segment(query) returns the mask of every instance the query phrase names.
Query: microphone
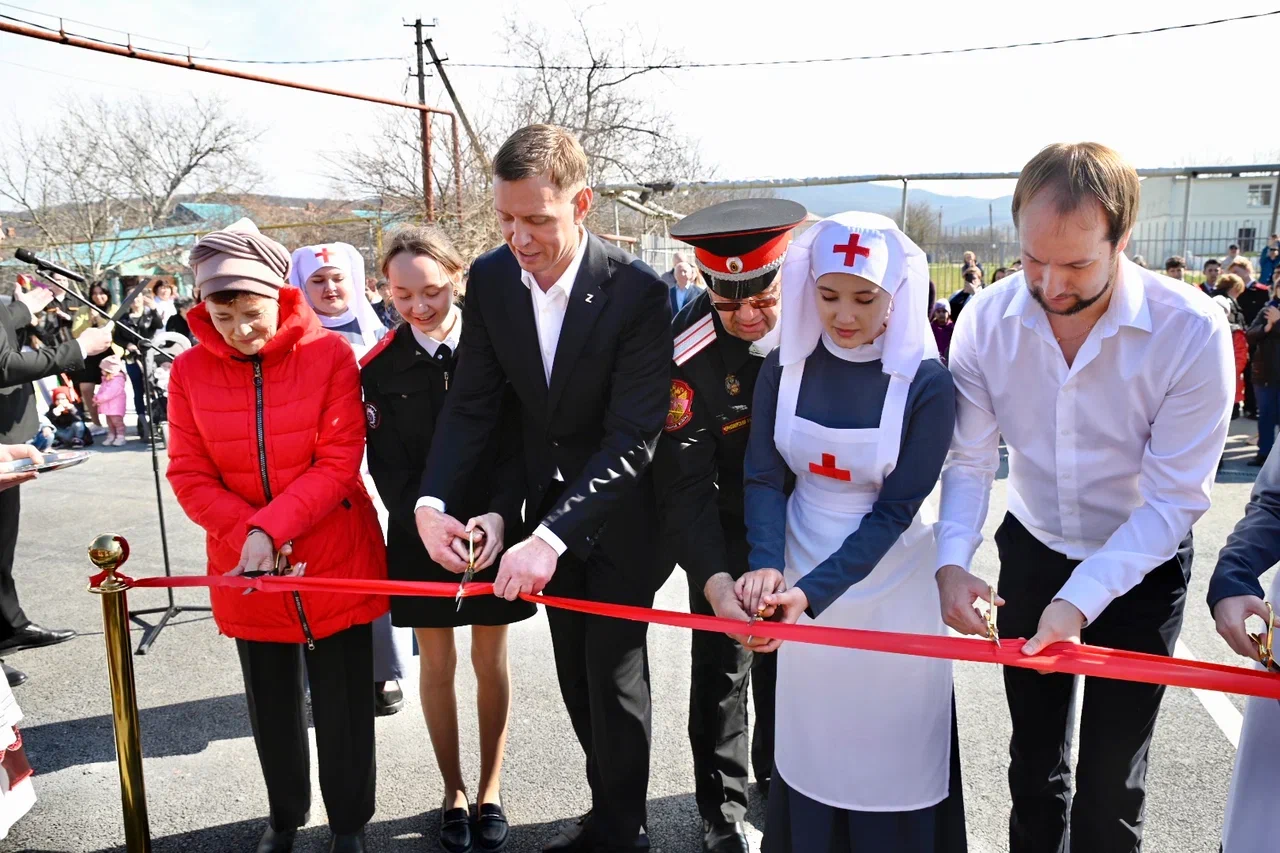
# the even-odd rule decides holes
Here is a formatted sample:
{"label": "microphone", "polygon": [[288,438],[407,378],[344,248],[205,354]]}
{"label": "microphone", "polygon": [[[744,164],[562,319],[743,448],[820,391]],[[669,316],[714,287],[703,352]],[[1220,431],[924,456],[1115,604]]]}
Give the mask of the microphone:
{"label": "microphone", "polygon": [[15,253],[16,259],[25,263],[33,265],[48,272],[61,276],[67,279],[81,283],[85,282],[85,277],[50,261],[40,258],[26,248],[18,248]]}

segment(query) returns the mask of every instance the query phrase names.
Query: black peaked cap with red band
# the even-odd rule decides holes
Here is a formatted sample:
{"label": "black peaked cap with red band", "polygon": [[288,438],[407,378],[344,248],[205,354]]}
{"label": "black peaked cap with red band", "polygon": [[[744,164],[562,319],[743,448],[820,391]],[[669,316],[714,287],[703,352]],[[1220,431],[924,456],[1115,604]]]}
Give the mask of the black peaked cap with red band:
{"label": "black peaked cap with red band", "polygon": [[790,244],[792,228],[804,221],[807,212],[803,205],[786,199],[761,198],[732,200],[716,204],[686,216],[670,229],[671,236],[693,246],[696,261],[715,294],[727,299],[743,300],[755,295],[770,286]]}

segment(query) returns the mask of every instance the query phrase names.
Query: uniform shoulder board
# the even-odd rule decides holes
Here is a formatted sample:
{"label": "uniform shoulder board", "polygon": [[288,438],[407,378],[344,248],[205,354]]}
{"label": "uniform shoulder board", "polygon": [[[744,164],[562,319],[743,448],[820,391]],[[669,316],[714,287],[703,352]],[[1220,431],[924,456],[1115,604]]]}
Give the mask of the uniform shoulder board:
{"label": "uniform shoulder board", "polygon": [[681,366],[716,340],[716,333],[712,314],[709,313],[674,338],[674,346],[673,359],[676,366]]}
{"label": "uniform shoulder board", "polygon": [[381,340],[370,349],[366,353],[359,361],[359,367],[362,369],[366,367],[384,351],[392,342],[400,325],[395,328],[388,331]]}

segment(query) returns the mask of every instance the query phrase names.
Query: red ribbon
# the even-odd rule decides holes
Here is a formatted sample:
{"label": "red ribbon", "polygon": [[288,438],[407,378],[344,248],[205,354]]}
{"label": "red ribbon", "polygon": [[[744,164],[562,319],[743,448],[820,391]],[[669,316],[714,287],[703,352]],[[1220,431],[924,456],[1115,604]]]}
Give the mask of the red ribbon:
{"label": "red ribbon", "polygon": [[[987,639],[914,634],[759,621],[750,627],[752,636],[852,649],[965,661],[987,662],[1035,670],[1044,673],[1056,672],[1239,694],[1280,700],[1280,675],[1261,670],[1071,643],[1055,643],[1036,656],[1022,655],[1023,639],[1003,639],[1000,648]],[[222,587],[260,590],[264,592],[318,592],[453,598],[457,594],[458,584],[316,577],[263,576],[249,579],[242,576],[190,576],[132,579],[117,573],[116,577],[130,587],[147,588]],[[576,612],[691,629],[741,635],[746,632],[746,624],[738,620],[641,607],[540,595],[523,595],[524,600]],[[470,583],[463,589],[463,598],[492,594],[492,583]]]}

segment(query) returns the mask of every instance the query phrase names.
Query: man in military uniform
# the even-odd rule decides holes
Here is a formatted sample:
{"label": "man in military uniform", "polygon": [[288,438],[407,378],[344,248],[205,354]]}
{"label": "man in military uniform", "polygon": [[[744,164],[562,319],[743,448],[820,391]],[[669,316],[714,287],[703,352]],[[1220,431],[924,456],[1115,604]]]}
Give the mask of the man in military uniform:
{"label": "man in military uniform", "polygon": [[[691,612],[745,619],[732,585],[749,568],[743,502],[743,467],[751,421],[751,403],[756,379],[765,355],[776,345],[780,269],[793,228],[807,216],[801,204],[779,199],[749,199],[720,203],[686,217],[671,229],[671,235],[695,247],[695,259],[709,287],[685,305],[673,320],[674,346],[670,409],[653,465],[663,522],[665,559],[686,569]],[[757,779],[765,793],[773,765],[775,655],[756,655],[722,633],[693,632],[689,732],[694,760],[696,800],[704,822],[705,853],[749,853],[743,823],[746,811],[748,763],[747,688],[752,683],[757,716],[750,752]]]}

